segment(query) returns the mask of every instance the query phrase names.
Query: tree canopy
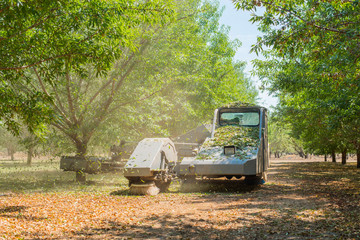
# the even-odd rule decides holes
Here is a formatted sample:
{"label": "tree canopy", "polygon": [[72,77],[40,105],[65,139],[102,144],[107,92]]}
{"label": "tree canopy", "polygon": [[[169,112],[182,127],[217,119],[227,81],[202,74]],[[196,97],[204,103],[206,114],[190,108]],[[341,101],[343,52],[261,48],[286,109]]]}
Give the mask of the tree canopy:
{"label": "tree canopy", "polygon": [[[241,45],[240,40],[230,40],[228,27],[218,24],[222,11],[218,2],[179,1],[167,22],[157,22],[149,21],[138,24],[131,29],[131,44],[118,44],[116,51],[120,54],[115,56],[111,65],[99,68],[107,71],[99,71],[98,62],[87,61],[78,66],[78,61],[65,61],[63,67],[51,74],[57,82],[47,81],[48,75],[42,73],[41,65],[23,70],[22,80],[27,80],[32,84],[25,89],[30,92],[36,92],[52,100],[51,104],[47,105],[53,114],[51,125],[58,129],[65,138],[69,139],[72,146],[69,150],[80,155],[86,154],[89,146],[103,145],[108,149],[110,145],[124,139],[135,141],[145,137],[168,136],[176,136],[212,118],[213,110],[217,107],[229,102],[240,100],[254,103],[257,93],[250,80],[243,73],[245,63],[233,60],[237,48]],[[18,84],[16,89],[20,92],[25,91]],[[59,132],[54,131],[57,136]],[[100,47],[97,51],[102,51]]]}
{"label": "tree canopy", "polygon": [[[354,149],[358,152],[358,167],[360,167],[360,133],[359,128],[360,100],[359,96],[360,88],[359,62],[360,30],[360,4],[358,0],[350,1],[244,1],[233,1],[238,8],[253,11],[252,23],[257,23],[263,34],[253,47],[253,51],[262,53],[268,60],[263,61],[255,60],[255,70],[263,81],[264,85],[270,90],[278,94],[282,111],[292,123],[295,132],[308,143],[309,147],[316,150],[341,152],[343,148]],[[259,7],[263,8],[263,13],[257,14]],[[333,149],[324,150],[324,144]]]}
{"label": "tree canopy", "polygon": [[[92,64],[97,74],[103,74],[111,67],[114,60],[122,55],[123,46],[133,50],[137,48],[135,40],[139,33],[137,26],[144,24],[154,24],[167,21],[171,16],[172,12],[170,6],[156,0],[142,2],[137,1],[119,0],[104,1],[100,0],[88,1],[61,0],[57,1],[48,0],[14,1],[5,0],[0,2],[0,94],[0,117],[10,130],[17,131],[19,127],[18,120],[23,120],[32,130],[51,118],[51,110],[48,106],[52,99],[40,92],[28,91],[28,87],[31,86],[31,80],[24,75],[26,71],[32,70],[50,84],[56,85],[59,80],[58,76],[66,73],[69,68],[80,75],[87,74],[84,69],[87,64]],[[24,90],[19,92],[19,87]]]}

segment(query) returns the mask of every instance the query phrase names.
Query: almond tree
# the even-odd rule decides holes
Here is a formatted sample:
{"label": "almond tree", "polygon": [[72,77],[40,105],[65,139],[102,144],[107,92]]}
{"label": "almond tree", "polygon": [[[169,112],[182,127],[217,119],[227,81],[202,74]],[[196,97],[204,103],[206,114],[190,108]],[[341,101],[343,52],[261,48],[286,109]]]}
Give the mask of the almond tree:
{"label": "almond tree", "polygon": [[111,69],[106,75],[99,75],[95,64],[88,64],[82,75],[66,65],[61,74],[55,75],[59,79],[56,85],[49,83],[36,71],[29,71],[29,77],[35,78],[38,82],[33,87],[44,94],[54,99],[52,107],[56,115],[55,120],[50,123],[55,127],[66,137],[71,140],[77,155],[82,156],[87,155],[89,145],[98,145],[103,142],[109,146],[122,136],[138,140],[143,137],[166,136],[177,134],[197,125],[202,121],[210,119],[213,113],[213,109],[219,105],[236,100],[255,101],[256,93],[250,82],[243,74],[244,63],[233,61],[235,50],[239,45],[239,41],[230,41],[227,28],[219,26],[220,9],[218,4],[206,3],[200,3],[196,1],[178,1],[182,3],[175,9],[174,21],[164,24],[151,25],[143,24],[134,30],[136,37],[134,43],[137,47],[137,52],[128,47],[121,47],[122,56],[118,57]]}
{"label": "almond tree", "polygon": [[[356,150],[358,157],[356,166],[360,169],[360,147],[359,143],[360,135],[359,127],[360,99],[359,95],[360,89],[359,79],[360,53],[360,5],[358,1],[301,1],[287,0],[283,1],[277,0],[273,1],[265,0],[256,1],[244,0],[234,0],[235,5],[240,9],[254,11],[251,21],[258,24],[264,35],[259,38],[253,49],[256,52],[261,52],[267,57],[267,61],[256,61],[255,64],[257,73],[270,90],[279,94],[281,105],[295,110],[287,115],[294,118],[298,116],[299,122],[294,122],[294,126],[302,122],[309,124],[319,124],[310,120],[316,119],[324,119],[317,128],[302,129],[307,132],[307,140],[316,139],[316,135],[327,132],[329,138],[336,142],[337,151],[346,155],[346,149]],[[259,7],[263,7],[263,13],[257,14],[255,10]],[[323,145],[319,144],[317,148],[322,149]]]}
{"label": "almond tree", "polygon": [[25,122],[31,130],[42,127],[43,122],[49,122],[52,114],[49,105],[53,98],[42,91],[34,91],[30,89],[34,79],[26,75],[30,71],[41,77],[43,81],[51,85],[63,84],[58,81],[68,81],[66,76],[69,71],[84,75],[84,67],[91,63],[98,74],[103,74],[110,68],[115,59],[122,55],[122,47],[127,47],[131,49],[135,49],[134,39],[136,35],[133,30],[141,24],[163,21],[171,14],[166,5],[156,0],[142,2],[131,0],[112,0],[106,1],[98,0],[86,1],[64,0],[32,0],[28,1],[22,0],[13,1],[8,0],[0,2],[0,107],[0,118],[7,127],[15,132],[19,131],[19,122]]}

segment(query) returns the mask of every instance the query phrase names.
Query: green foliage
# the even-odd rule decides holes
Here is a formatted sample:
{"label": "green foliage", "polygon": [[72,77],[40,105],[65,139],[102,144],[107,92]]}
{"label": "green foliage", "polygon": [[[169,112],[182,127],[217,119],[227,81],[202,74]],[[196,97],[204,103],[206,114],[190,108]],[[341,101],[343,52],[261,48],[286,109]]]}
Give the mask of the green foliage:
{"label": "green foliage", "polygon": [[105,1],[100,0],[88,1],[63,0],[57,1],[47,0],[43,1],[33,0],[29,1],[0,1],[0,117],[8,128],[16,132],[19,130],[18,120],[25,122],[31,131],[44,123],[49,122],[53,118],[50,106],[52,98],[43,92],[31,90],[33,79],[25,74],[30,70],[54,87],[59,83],[59,77],[70,71],[74,72],[85,77],[87,64],[92,63],[97,74],[105,74],[115,60],[123,54],[123,46],[135,51],[137,47],[135,39],[139,35],[138,26],[145,23],[154,24],[167,21],[171,16],[171,12],[165,4],[155,0],[146,2],[117,0]]}
{"label": "green foliage", "polygon": [[260,107],[252,103],[247,103],[239,101],[237,102],[233,102],[225,105],[222,107],[231,108],[246,107],[250,107],[254,106],[255,108],[255,106]]}
{"label": "green foliage", "polygon": [[[238,8],[255,11],[251,21],[258,24],[259,28],[264,34],[253,47],[253,51],[263,53],[267,59],[263,61],[258,60],[254,62],[257,73],[267,88],[280,97],[280,112],[291,125],[292,131],[295,136],[303,141],[309,150],[324,153],[344,148],[355,148],[359,150],[360,132],[358,127],[360,108],[359,61],[360,51],[359,47],[360,23],[359,11],[360,5],[358,1],[243,1],[239,0],[234,2]],[[255,10],[260,6],[264,7],[264,14],[256,14]]]}
{"label": "green foliage", "polygon": [[16,136],[15,136],[8,131],[7,130],[7,129],[2,126],[0,128],[0,133],[2,137],[1,136],[0,142],[0,146],[3,148],[5,148],[8,154],[11,158],[11,160],[14,160],[14,154],[21,149],[20,139]]}
{"label": "green foliage", "polygon": [[[244,63],[233,60],[235,53],[240,44],[238,40],[229,40],[229,29],[218,24],[222,12],[219,8],[219,3],[178,0],[173,7],[169,2],[147,1],[143,3],[136,1],[100,1],[82,2],[72,1],[44,2],[38,6],[25,2],[21,5],[10,7],[8,15],[24,11],[29,18],[13,20],[19,26],[17,30],[4,23],[4,30],[19,34],[19,40],[9,37],[1,40],[13,44],[0,49],[12,53],[0,65],[1,76],[9,80],[3,82],[9,85],[19,96],[36,93],[38,97],[34,103],[47,117],[47,121],[59,131],[51,130],[47,137],[52,152],[75,152],[81,155],[88,154],[88,146],[94,155],[101,145],[106,150],[113,144],[122,140],[137,141],[145,137],[176,136],[212,118],[214,109],[226,103],[235,101],[254,102],[257,94],[250,80],[243,75]],[[19,113],[21,117],[27,118],[32,115],[36,120],[31,120],[30,129],[43,124],[44,116],[40,113],[24,107],[29,114]],[[4,109],[9,111],[9,121],[14,121],[15,125],[13,110],[8,107],[9,101],[4,101]],[[16,46],[23,53],[22,57],[15,54]],[[21,39],[25,40],[26,46],[19,46]],[[38,23],[36,27],[30,24],[34,22]],[[13,126],[6,122],[7,126]]]}
{"label": "green foliage", "polygon": [[205,146],[212,146],[210,147],[219,146],[235,146],[238,148],[242,149],[246,147],[258,147],[260,142],[259,139],[259,129],[255,127],[228,126],[224,126],[216,129],[214,136],[214,138],[207,142]]}
{"label": "green foliage", "polygon": [[224,146],[235,146],[235,152],[234,156],[240,159],[245,159],[253,156],[249,154],[258,149],[260,143],[259,132],[259,128],[257,127],[228,126],[223,126],[216,129],[215,133],[213,138],[207,139],[202,146],[200,151],[196,158],[198,160],[206,160],[210,159],[215,161],[218,160],[225,160],[228,158],[224,154]]}
{"label": "green foliage", "polygon": [[288,153],[292,153],[295,151],[293,146],[293,142],[294,140],[291,136],[291,130],[289,125],[284,125],[284,123],[274,121],[270,121],[269,124],[268,128],[269,132],[269,145],[271,153],[277,154],[279,155]]}
{"label": "green foliage", "polygon": [[[60,80],[56,86],[49,84],[40,76],[33,72],[28,72],[28,77],[36,77],[38,83],[35,88],[54,98],[53,109],[56,114],[56,119],[51,124],[62,132],[52,140],[54,144],[64,145],[64,149],[75,151],[79,154],[85,154],[90,146],[90,152],[97,150],[100,145],[105,149],[121,140],[132,141],[138,141],[145,137],[153,137],[176,136],[211,119],[215,108],[229,102],[240,100],[254,103],[257,93],[249,79],[245,77],[243,71],[244,63],[232,60],[237,48],[240,44],[238,40],[231,41],[228,36],[228,29],[218,24],[221,13],[218,4],[194,1],[180,1],[174,12],[174,20],[165,25],[157,24],[152,25],[144,24],[135,29],[138,34],[133,42],[139,49],[135,52],[129,47],[122,47],[123,54],[118,58],[106,75],[98,75],[96,67],[92,64],[87,65],[83,75],[71,69],[64,69],[65,74],[57,76]],[[70,140],[73,147],[68,149],[68,144],[61,139],[65,136]]]}

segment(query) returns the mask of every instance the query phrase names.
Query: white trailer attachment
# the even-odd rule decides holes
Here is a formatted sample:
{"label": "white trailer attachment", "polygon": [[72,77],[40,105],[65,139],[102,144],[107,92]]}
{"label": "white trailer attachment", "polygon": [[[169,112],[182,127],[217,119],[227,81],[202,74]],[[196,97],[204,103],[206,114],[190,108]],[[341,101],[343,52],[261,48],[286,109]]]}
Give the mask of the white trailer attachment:
{"label": "white trailer attachment", "polygon": [[169,138],[146,138],[139,143],[130,157],[124,168],[124,176],[129,180],[130,192],[134,194],[146,194],[155,195],[160,191],[162,192],[167,190],[173,177],[173,168],[177,160],[177,154],[174,143]]}

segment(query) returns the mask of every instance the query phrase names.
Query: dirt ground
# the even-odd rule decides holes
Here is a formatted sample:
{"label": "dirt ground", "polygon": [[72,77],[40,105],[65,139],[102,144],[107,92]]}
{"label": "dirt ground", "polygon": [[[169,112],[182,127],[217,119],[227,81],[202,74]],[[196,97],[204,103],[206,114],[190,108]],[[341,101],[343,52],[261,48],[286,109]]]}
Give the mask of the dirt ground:
{"label": "dirt ground", "polygon": [[7,239],[360,239],[360,171],[353,162],[344,166],[338,163],[322,162],[320,158],[305,162],[295,157],[286,157],[272,161],[267,183],[257,187],[246,186],[242,180],[225,180],[209,181],[182,186],[175,182],[168,193],[162,193],[156,196],[129,196],[126,188],[109,194],[95,191],[10,193],[0,194],[0,238]]}

